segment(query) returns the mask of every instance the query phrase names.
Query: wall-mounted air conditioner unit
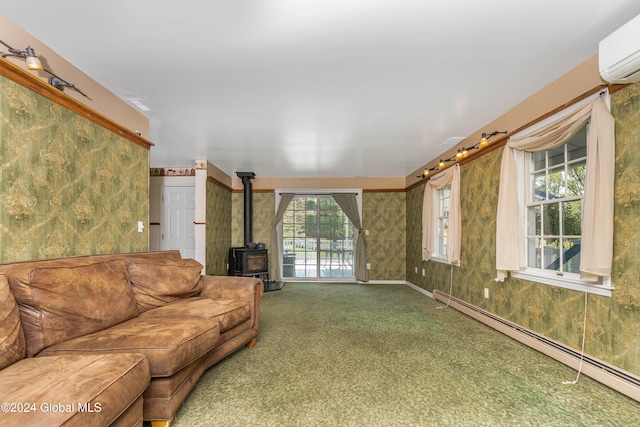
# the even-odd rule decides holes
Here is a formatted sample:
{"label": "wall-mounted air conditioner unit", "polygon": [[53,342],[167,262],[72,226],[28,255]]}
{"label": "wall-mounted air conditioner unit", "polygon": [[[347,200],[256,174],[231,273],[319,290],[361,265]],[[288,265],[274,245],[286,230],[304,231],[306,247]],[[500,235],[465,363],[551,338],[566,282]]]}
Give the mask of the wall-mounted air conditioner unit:
{"label": "wall-mounted air conditioner unit", "polygon": [[640,82],[640,15],[639,15],[608,36],[599,43],[599,70],[602,77],[607,82],[624,84]]}

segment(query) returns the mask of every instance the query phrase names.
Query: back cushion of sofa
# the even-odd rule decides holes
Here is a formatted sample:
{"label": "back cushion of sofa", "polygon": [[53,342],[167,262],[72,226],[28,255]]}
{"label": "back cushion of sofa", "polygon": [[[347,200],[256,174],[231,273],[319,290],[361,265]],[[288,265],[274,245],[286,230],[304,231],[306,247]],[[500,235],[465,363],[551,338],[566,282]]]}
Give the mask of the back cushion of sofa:
{"label": "back cushion of sofa", "polygon": [[29,300],[21,301],[20,296],[16,295],[22,313],[28,355],[35,355],[44,348],[69,339],[99,331],[137,316],[138,312],[130,282],[125,260],[116,260],[85,265],[35,268],[31,270],[29,280],[31,294]]}
{"label": "back cushion of sofa", "polygon": [[0,370],[8,366],[25,357],[26,351],[26,347],[25,340],[21,324],[19,310],[9,286],[7,279],[4,275],[0,275]]}
{"label": "back cushion of sofa", "polygon": [[198,295],[202,288],[200,281],[201,273],[203,266],[198,262],[192,259],[168,260],[157,261],[135,259],[137,260],[128,260],[128,267],[134,294],[138,304],[138,309],[141,313],[147,310],[165,305],[174,301]]}

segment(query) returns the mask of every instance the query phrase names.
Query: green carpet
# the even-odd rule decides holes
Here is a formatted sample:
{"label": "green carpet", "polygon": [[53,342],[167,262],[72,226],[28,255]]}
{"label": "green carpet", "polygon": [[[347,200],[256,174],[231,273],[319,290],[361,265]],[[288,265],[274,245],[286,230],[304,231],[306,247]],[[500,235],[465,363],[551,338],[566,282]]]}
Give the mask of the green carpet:
{"label": "green carpet", "polygon": [[243,348],[208,370],[177,413],[176,427],[191,426],[631,426],[640,423],[640,404],[584,376],[574,385],[564,385],[562,381],[574,381],[575,371],[535,351],[450,308],[438,309],[441,304],[404,285],[379,285],[288,283],[283,290],[266,293],[261,301],[261,330],[257,345],[253,349]]}

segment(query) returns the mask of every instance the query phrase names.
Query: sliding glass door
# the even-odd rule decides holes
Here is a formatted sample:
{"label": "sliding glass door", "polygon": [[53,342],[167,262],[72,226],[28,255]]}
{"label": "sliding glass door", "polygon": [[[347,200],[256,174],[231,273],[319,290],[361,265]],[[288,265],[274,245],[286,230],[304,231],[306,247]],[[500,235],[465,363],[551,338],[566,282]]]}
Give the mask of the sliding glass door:
{"label": "sliding glass door", "polygon": [[337,204],[331,195],[296,195],[285,212],[282,225],[283,229],[283,278],[330,279],[354,278],[354,245],[355,229],[344,213]]}

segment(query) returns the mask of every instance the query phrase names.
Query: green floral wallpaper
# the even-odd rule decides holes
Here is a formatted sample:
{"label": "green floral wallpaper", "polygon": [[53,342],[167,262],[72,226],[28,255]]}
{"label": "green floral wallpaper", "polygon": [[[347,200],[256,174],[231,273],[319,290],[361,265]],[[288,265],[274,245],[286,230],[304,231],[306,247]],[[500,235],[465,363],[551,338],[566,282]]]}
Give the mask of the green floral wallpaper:
{"label": "green floral wallpaper", "polygon": [[[0,78],[0,261],[26,260],[85,254],[143,251],[148,249],[148,197],[149,151],[121,137],[4,77]],[[137,221],[144,221],[145,232],[137,233]]]}
{"label": "green floral wallpaper", "polygon": [[431,291],[426,285],[426,278],[421,275],[421,269],[426,267],[421,259],[421,225],[422,199],[425,186],[424,184],[406,191],[406,246],[407,250],[406,261],[406,280],[411,283]]}
{"label": "green floral wallpaper", "polygon": [[406,209],[406,194],[402,192],[363,192],[363,228],[369,230],[370,235],[366,236],[367,261],[371,266],[369,273],[369,280],[405,280],[406,252],[406,241],[405,236],[407,232]]}
{"label": "green floral wallpaper", "polygon": [[207,225],[206,232],[206,240],[207,274],[212,275],[226,275],[228,271],[227,267],[228,259],[228,250],[231,245],[231,191],[211,181],[207,181],[207,194],[206,221]]}
{"label": "green floral wallpaper", "polygon": [[[420,218],[424,185],[407,192],[407,280],[430,291],[438,289],[448,292],[451,285],[454,296],[579,350],[581,345],[584,310],[584,293],[511,278],[502,283],[495,282],[495,213],[497,206],[499,174],[502,148],[462,166],[461,171],[462,245],[461,266],[452,268],[442,264],[420,261]],[[640,249],[640,159],[637,149],[640,145],[640,85],[632,85],[612,94],[612,112],[616,121],[616,165],[614,255],[612,281],[615,288],[611,297],[588,295],[587,318],[588,323],[585,350],[590,355],[620,367],[635,374],[640,374],[640,262],[637,255]],[[490,299],[483,298],[483,288],[489,288]],[[420,276],[422,267],[426,273],[425,277]],[[420,273],[413,272],[416,265]]]}
{"label": "green floral wallpaper", "polygon": [[[275,194],[272,192],[257,192],[253,191],[253,197],[252,208],[253,212],[252,219],[253,217],[252,237],[254,242],[264,242],[269,250],[271,235],[271,225],[275,211]],[[240,247],[244,245],[244,219],[243,192],[232,194],[232,237],[231,241],[233,247]]]}

